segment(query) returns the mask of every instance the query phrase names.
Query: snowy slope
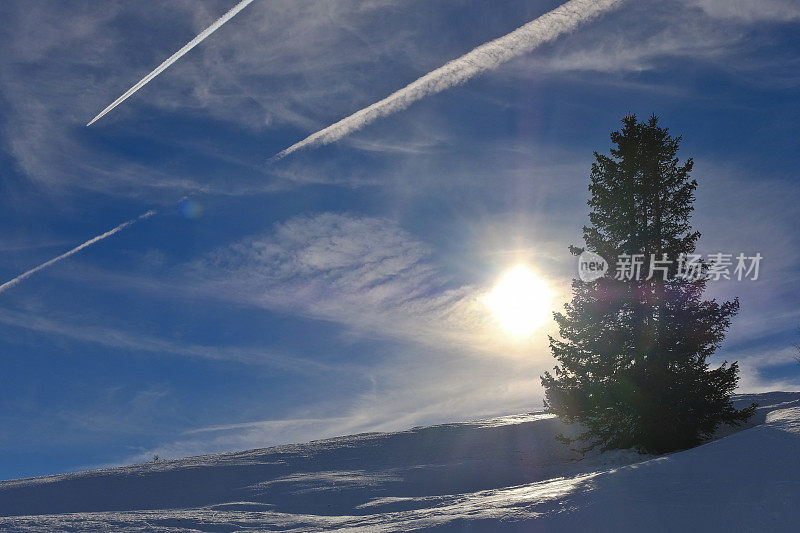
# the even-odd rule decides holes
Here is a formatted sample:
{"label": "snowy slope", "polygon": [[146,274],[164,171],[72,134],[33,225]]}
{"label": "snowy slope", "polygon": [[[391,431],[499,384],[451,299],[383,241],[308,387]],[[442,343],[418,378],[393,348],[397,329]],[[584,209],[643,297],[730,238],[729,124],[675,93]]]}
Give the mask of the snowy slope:
{"label": "snowy slope", "polygon": [[303,444],[0,483],[0,531],[316,531],[340,529],[358,531],[400,531],[421,529],[454,531],[797,531],[800,523],[800,393],[773,393],[740,397],[739,403],[758,402],[761,406],[752,426],[693,449],[657,458],[624,451],[581,457],[553,439],[556,433],[571,431],[556,419],[540,413],[413,429],[398,433],[358,435]]}

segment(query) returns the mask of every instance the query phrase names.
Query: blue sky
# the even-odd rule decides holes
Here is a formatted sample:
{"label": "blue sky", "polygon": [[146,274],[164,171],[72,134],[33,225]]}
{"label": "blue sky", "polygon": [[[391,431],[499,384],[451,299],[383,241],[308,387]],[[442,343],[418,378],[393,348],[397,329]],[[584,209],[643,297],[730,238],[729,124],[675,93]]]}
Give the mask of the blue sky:
{"label": "blue sky", "polygon": [[[554,310],[566,301],[575,266],[566,246],[580,243],[592,151],[608,152],[610,133],[627,113],[654,114],[684,139],[682,157],[695,157],[699,187],[694,220],[702,252],[761,253],[764,257],[759,281],[712,283],[711,297],[740,297],[742,308],[717,359],[740,360],[743,391],[799,389],[800,371],[791,348],[800,325],[797,222],[800,198],[796,125],[800,119],[800,3],[786,0],[631,0],[616,10],[467,83],[428,97],[331,145],[303,150],[270,165],[272,155],[491,39],[504,35],[558,5],[552,1],[257,1],[91,128],[84,123],[233,5],[233,1],[169,2],[3,2],[0,14],[9,24],[0,39],[0,142],[0,281],[4,281],[152,208],[159,213],[0,293],[0,479],[146,460],[249,448],[363,431],[387,430],[540,408],[540,373],[554,364],[546,345],[551,322],[523,341],[507,338],[494,323],[479,299],[509,267],[525,262],[552,286]],[[177,205],[186,196],[203,208],[199,216],[188,217]]]}

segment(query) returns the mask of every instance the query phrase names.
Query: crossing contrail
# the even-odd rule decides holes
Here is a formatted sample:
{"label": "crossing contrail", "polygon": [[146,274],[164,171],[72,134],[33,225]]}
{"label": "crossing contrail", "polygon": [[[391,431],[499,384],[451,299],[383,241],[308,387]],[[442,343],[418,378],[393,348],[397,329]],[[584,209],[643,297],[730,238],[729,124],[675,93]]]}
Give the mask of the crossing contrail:
{"label": "crossing contrail", "polygon": [[425,75],[387,97],[315,133],[283,150],[269,160],[276,161],[302,148],[332,143],[384,116],[403,110],[416,101],[465,82],[475,76],[531,51],[540,45],[573,30],[579,25],[619,6],[625,0],[571,0],[506,35],[481,45],[464,55]]}
{"label": "crossing contrail", "polygon": [[185,54],[205,39],[239,12],[255,0],[242,0],[222,16],[183,47],[158,66],[158,67],[143,78],[108,106],[90,121],[86,126],[90,126],[125,100],[141,88]]}
{"label": "crossing contrail", "polygon": [[63,254],[56,257],[29,270],[9,281],[0,285],[0,293],[24,280],[39,271],[43,270],[51,265],[68,257],[130,226],[140,220],[145,219],[157,213],[151,210],[135,218],[123,223],[108,231],[87,241]]}

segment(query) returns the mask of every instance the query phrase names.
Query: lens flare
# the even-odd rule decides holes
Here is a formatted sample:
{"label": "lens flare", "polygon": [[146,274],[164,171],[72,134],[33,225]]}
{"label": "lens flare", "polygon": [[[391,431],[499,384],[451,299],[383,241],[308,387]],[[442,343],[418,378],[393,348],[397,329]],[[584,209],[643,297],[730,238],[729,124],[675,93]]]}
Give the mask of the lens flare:
{"label": "lens flare", "polygon": [[186,218],[192,219],[196,219],[203,215],[203,208],[201,204],[194,200],[188,199],[184,199],[178,206],[179,212]]}

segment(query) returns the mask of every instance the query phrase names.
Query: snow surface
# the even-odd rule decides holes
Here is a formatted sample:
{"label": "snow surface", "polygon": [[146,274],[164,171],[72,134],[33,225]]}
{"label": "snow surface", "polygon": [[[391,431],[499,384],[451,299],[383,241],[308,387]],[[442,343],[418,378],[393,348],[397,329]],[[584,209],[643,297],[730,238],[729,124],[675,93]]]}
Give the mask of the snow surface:
{"label": "snow surface", "polygon": [[656,457],[621,451],[581,456],[553,438],[558,432],[575,432],[550,415],[537,413],[420,428],[394,433],[356,435],[302,444],[144,464],[95,471],[0,482],[0,531],[214,531],[279,531],[302,532],[341,530],[369,532],[418,530],[488,532],[501,531],[797,531],[800,526],[800,393],[777,392],[736,397],[739,405],[757,402],[762,406],[747,429],[721,432],[718,439],[690,450]]}

